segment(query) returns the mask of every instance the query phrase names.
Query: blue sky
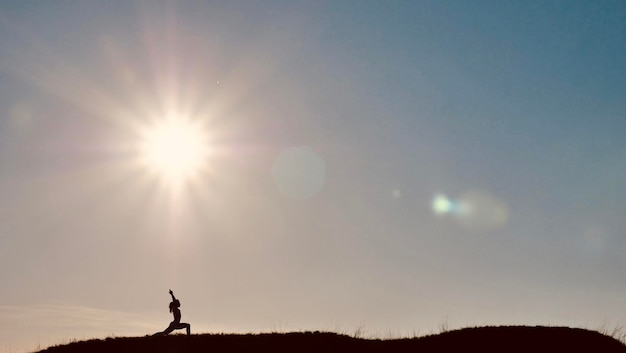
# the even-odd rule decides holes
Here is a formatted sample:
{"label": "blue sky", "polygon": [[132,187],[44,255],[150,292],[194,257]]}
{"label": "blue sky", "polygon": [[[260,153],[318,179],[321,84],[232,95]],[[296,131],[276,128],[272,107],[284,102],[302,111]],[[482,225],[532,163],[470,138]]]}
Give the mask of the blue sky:
{"label": "blue sky", "polygon": [[[181,299],[183,316],[196,332],[255,332],[271,330],[353,330],[362,326],[369,335],[429,333],[445,322],[452,328],[472,325],[537,324],[594,327],[624,323],[625,258],[626,134],[626,5],[619,1],[494,1],[194,2],[70,2],[0,2],[0,277],[6,290],[0,291],[0,340],[7,349],[29,349],[74,338],[138,335],[161,331],[169,321],[167,289],[172,288]],[[177,190],[140,162],[142,134],[171,114],[200,123],[210,152],[196,175]],[[447,200],[448,210],[433,209],[434,200]]]}

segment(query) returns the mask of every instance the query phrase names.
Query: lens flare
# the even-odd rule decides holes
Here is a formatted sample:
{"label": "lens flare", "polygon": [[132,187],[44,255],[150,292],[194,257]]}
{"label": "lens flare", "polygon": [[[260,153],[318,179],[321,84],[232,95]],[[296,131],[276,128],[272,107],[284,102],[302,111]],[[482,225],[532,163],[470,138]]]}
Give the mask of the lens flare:
{"label": "lens flare", "polygon": [[305,146],[300,146],[286,149],[279,154],[272,168],[272,176],[277,187],[282,194],[290,198],[297,199],[307,199],[319,193],[325,187],[326,171],[326,163],[316,152],[309,147]]}
{"label": "lens flare", "polygon": [[438,216],[448,216],[463,229],[469,232],[476,233],[483,233],[498,230],[505,226],[508,222],[510,215],[509,208],[505,202],[484,191],[469,191],[464,193],[456,200],[450,198],[442,194],[438,194],[433,198],[431,206],[434,213]]}
{"label": "lens flare", "polygon": [[434,213],[440,216],[446,215],[447,214],[452,213],[455,208],[454,202],[444,195],[438,193],[433,199],[431,207]]}
{"label": "lens flare", "polygon": [[463,205],[462,212],[460,212],[458,220],[460,225],[465,229],[471,232],[478,233],[483,233],[498,230],[504,227],[508,222],[510,215],[509,208],[505,202],[487,192],[473,190],[467,192],[460,196],[459,203]]}

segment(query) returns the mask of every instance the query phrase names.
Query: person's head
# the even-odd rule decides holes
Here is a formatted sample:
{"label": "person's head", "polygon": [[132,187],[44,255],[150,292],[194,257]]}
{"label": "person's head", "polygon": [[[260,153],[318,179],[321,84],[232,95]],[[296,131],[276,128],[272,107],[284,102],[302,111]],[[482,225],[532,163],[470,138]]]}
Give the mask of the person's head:
{"label": "person's head", "polygon": [[171,312],[176,308],[180,307],[180,303],[178,299],[175,300],[171,302],[170,301],[169,307],[169,311]]}

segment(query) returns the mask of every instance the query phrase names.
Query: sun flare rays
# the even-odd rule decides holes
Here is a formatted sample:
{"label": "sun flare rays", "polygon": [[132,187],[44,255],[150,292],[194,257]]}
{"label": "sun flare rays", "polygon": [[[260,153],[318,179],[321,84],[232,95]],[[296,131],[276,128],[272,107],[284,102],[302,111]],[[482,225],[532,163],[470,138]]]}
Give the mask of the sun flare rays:
{"label": "sun flare rays", "polygon": [[142,131],[140,150],[141,163],[158,177],[168,184],[179,185],[189,180],[206,168],[209,151],[208,137],[202,125],[187,118],[179,116],[171,116],[155,123]]}

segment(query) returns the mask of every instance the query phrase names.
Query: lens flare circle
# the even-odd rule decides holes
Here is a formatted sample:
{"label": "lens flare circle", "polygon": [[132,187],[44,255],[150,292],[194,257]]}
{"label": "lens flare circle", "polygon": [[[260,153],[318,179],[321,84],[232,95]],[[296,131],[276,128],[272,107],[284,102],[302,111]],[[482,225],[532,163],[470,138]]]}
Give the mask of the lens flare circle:
{"label": "lens flare circle", "polygon": [[452,213],[455,208],[454,202],[444,195],[438,194],[433,198],[431,207],[434,213],[441,216],[447,214]]}
{"label": "lens flare circle", "polygon": [[310,147],[306,146],[298,146],[285,149],[278,155],[272,167],[272,176],[277,187],[281,194],[289,198],[305,200],[310,198],[322,191],[325,186],[326,174],[326,164],[323,158]]}
{"label": "lens flare circle", "polygon": [[503,201],[487,192],[481,191],[471,190],[464,193],[456,199],[452,199],[442,194],[437,194],[433,199],[431,205],[432,210],[435,215],[448,218],[456,223],[463,229],[469,232],[476,233],[484,233],[499,230],[506,226],[510,217],[510,211],[508,205]]}
{"label": "lens flare circle", "polygon": [[510,216],[510,211],[508,205],[504,201],[489,193],[484,191],[475,190],[471,190],[466,192],[459,197],[459,202],[463,207],[463,212],[461,212],[458,221],[463,228],[474,233],[484,233],[502,229],[508,223]]}
{"label": "lens flare circle", "polygon": [[203,128],[189,119],[174,117],[158,122],[143,132],[141,148],[142,163],[159,176],[171,182],[181,182],[194,175],[204,168],[208,152],[207,136]]}

